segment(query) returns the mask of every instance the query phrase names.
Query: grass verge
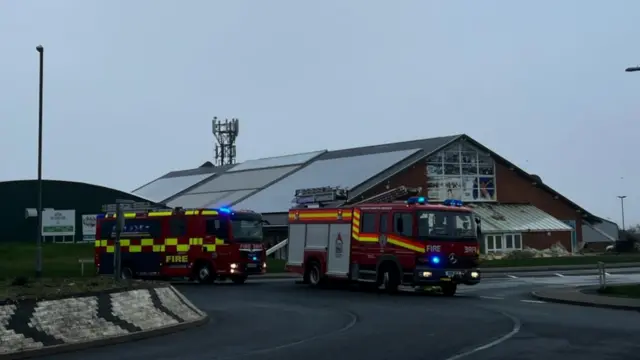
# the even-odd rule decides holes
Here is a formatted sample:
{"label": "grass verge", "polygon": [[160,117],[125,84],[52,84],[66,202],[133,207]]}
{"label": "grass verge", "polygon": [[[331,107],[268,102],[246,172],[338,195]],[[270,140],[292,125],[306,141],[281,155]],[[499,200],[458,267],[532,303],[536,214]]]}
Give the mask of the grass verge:
{"label": "grass verge", "polygon": [[281,273],[285,272],[285,268],[286,260],[282,260],[278,259],[268,258],[267,261],[267,273]]}
{"label": "grass verge", "polygon": [[518,267],[552,266],[571,265],[595,265],[599,262],[610,263],[627,263],[640,262],[640,254],[622,254],[620,255],[584,256],[555,257],[545,258],[512,259],[486,260],[481,261],[480,268]]}
{"label": "grass verge", "polygon": [[623,285],[619,285],[607,286],[606,288],[598,290],[598,294],[608,296],[628,298],[640,299],[640,284],[627,284]]}
{"label": "grass verge", "polygon": [[[45,243],[43,246],[43,277],[54,278],[80,277],[80,268],[79,259],[93,259],[94,253],[94,243],[66,244],[57,244]],[[0,280],[11,280],[19,276],[32,277],[35,273],[36,246],[29,244],[0,244]],[[84,272],[86,277],[93,277],[95,274],[95,269],[92,262],[84,265],[85,267]]]}

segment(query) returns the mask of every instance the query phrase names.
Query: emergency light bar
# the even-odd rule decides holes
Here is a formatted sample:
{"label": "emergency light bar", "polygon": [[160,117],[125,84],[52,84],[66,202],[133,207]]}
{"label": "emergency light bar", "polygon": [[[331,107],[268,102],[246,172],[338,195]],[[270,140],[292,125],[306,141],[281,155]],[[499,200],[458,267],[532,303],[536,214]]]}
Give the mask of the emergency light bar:
{"label": "emergency light bar", "polygon": [[405,202],[408,204],[418,204],[422,205],[427,203],[428,202],[426,197],[411,197]]}
{"label": "emergency light bar", "polygon": [[299,189],[295,191],[295,197],[293,202],[297,204],[308,204],[315,203],[328,202],[342,200],[346,201],[348,198],[348,190],[344,188],[336,187],[319,187],[315,188]]}
{"label": "emergency light bar", "polygon": [[443,201],[443,205],[448,206],[454,206],[459,207],[464,206],[463,202],[461,200],[453,199],[447,199]]}

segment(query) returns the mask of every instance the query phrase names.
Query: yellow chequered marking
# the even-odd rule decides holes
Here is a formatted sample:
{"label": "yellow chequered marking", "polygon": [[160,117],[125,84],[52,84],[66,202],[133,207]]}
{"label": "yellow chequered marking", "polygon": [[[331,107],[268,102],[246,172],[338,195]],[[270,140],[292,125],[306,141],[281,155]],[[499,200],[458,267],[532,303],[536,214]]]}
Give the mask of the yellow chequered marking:
{"label": "yellow chequered marking", "polygon": [[132,253],[142,252],[142,246],[138,245],[132,245],[130,246],[129,247],[129,252]]}
{"label": "yellow chequered marking", "polygon": [[176,246],[176,250],[179,252],[184,252],[189,251],[190,245],[186,244],[181,244]]}
{"label": "yellow chequered marking", "polygon": [[169,246],[178,245],[178,239],[176,238],[166,238],[165,241],[165,245]]}
{"label": "yellow chequered marking", "polygon": [[201,213],[201,215],[217,215],[218,213],[217,211],[213,210],[202,210]]}
{"label": "yellow chequered marking", "polygon": [[189,241],[190,245],[202,245],[203,243],[203,238],[190,238]]}
{"label": "yellow chequered marking", "polygon": [[106,248],[106,252],[109,253],[114,253],[115,247],[113,246],[107,246]]}
{"label": "yellow chequered marking", "polygon": [[165,245],[153,245],[153,252],[165,252]]}
{"label": "yellow chequered marking", "polygon": [[146,239],[141,239],[141,246],[152,246],[154,245],[154,241],[153,239],[145,238]]}

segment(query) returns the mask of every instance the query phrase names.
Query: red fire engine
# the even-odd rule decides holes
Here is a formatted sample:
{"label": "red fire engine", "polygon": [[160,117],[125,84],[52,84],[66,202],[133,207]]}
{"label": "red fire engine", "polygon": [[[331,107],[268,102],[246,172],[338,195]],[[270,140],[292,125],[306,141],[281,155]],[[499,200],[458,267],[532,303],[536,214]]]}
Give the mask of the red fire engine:
{"label": "red fire engine", "polygon": [[480,219],[475,217],[470,208],[466,207],[458,200],[448,200],[441,204],[430,204],[425,197],[414,196],[421,190],[402,186],[354,204],[347,204],[348,192],[344,189],[329,187],[297,190],[295,196],[296,205],[289,213],[289,230],[287,270],[302,274],[306,283],[314,286],[331,279],[339,279],[372,285],[395,293],[401,284],[414,287],[440,286],[444,295],[453,296],[459,284],[474,285],[480,282],[480,273],[477,268],[479,260]]}
{"label": "red fire engine", "polygon": [[[187,278],[204,283],[229,279],[238,284],[244,283],[249,275],[260,275],[266,272],[266,255],[262,244],[263,236],[262,227],[263,221],[261,214],[250,211],[236,211],[225,208],[211,209],[188,209],[176,208],[172,210],[155,210],[124,212],[124,223],[120,237],[122,277],[161,278]],[[116,217],[115,212],[97,216],[95,251],[95,262],[98,274],[114,274],[115,233]]]}

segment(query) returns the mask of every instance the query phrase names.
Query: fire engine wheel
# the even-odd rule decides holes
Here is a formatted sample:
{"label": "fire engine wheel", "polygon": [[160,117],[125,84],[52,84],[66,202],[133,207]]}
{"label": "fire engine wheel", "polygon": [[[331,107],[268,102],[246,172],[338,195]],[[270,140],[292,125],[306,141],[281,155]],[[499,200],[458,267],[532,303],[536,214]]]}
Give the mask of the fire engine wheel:
{"label": "fire engine wheel", "polygon": [[130,267],[123,267],[121,270],[120,278],[123,280],[128,280],[133,279],[133,272]]}
{"label": "fire engine wheel", "polygon": [[309,285],[313,287],[316,287],[320,285],[322,280],[320,266],[317,262],[312,262],[314,263],[311,263],[307,271],[307,276]]}
{"label": "fire engine wheel", "polygon": [[213,283],[215,279],[215,275],[211,266],[209,263],[202,263],[197,267],[196,272],[196,279],[199,283],[204,284],[209,284]]}
{"label": "fire engine wheel", "polygon": [[441,290],[444,296],[453,296],[456,294],[457,288],[457,284],[453,283],[447,283],[441,285]]}
{"label": "fire engine wheel", "polygon": [[397,293],[399,285],[399,275],[395,272],[393,267],[389,265],[385,267],[380,275],[379,282],[379,287],[386,292],[391,293]]}

